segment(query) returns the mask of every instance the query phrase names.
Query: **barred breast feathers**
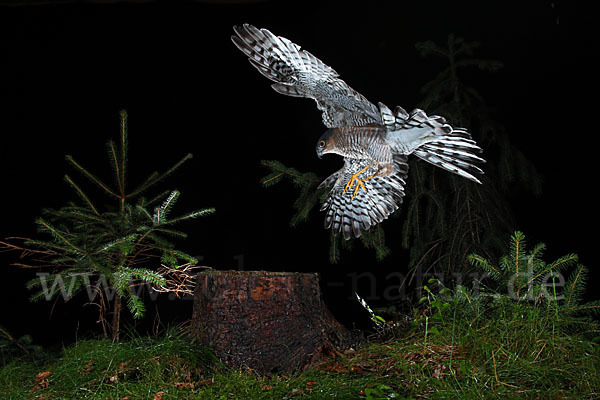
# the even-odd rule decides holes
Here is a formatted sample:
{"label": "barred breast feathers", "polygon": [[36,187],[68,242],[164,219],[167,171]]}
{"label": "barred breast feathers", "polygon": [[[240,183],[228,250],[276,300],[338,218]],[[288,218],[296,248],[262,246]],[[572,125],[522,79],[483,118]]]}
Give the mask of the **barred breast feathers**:
{"label": "barred breast feathers", "polygon": [[343,156],[358,159],[365,159],[374,161],[378,163],[388,163],[392,162],[392,152],[386,140],[386,131],[380,126],[374,124],[369,126],[352,126],[337,128],[334,131],[334,142],[336,146],[336,153]]}

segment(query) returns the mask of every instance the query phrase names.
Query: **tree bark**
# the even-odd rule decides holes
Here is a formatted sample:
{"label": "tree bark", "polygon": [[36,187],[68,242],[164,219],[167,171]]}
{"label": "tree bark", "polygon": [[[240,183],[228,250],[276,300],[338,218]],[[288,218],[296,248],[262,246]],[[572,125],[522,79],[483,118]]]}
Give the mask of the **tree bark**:
{"label": "tree bark", "polygon": [[112,340],[114,342],[119,342],[120,324],[120,317],[122,308],[122,304],[120,295],[115,291],[112,320],[111,328]]}
{"label": "tree bark", "polygon": [[199,273],[195,290],[192,323],[192,334],[203,343],[210,346],[217,356],[230,365],[237,367],[247,367],[262,372],[297,371],[325,356],[331,355],[350,346],[352,340],[350,332],[334,319],[322,300],[317,273],[290,273],[255,271],[223,271],[211,270]]}

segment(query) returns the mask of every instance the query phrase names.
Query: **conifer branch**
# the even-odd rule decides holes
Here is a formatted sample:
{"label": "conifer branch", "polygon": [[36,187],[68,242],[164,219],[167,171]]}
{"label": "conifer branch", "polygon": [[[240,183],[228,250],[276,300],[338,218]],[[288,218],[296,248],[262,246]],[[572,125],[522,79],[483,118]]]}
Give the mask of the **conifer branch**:
{"label": "conifer branch", "polygon": [[128,132],[127,121],[128,115],[125,110],[121,110],[120,114],[121,120],[121,133],[120,137],[121,141],[120,151],[121,149],[120,164],[120,178],[119,180],[120,184],[121,194],[124,198],[125,195],[126,181],[126,175],[128,147]]}
{"label": "conifer branch", "polygon": [[33,254],[38,255],[49,256],[53,256],[57,254],[57,252],[46,248],[42,249],[27,247],[10,242],[13,241],[19,241],[25,244],[30,244],[34,241],[32,239],[20,237],[7,237],[4,241],[0,241],[0,251],[16,251],[21,252],[21,258],[27,257]]}
{"label": "conifer branch", "polygon": [[318,177],[313,173],[309,173],[303,174],[296,170],[297,169],[287,167],[278,161],[270,160],[261,160],[260,164],[272,170],[270,174],[262,178],[261,183],[263,186],[268,187],[280,181],[282,177],[288,176],[294,179],[301,187],[303,182],[312,183],[319,183],[320,181]]}
{"label": "conifer branch", "polygon": [[553,271],[558,272],[575,264],[579,259],[578,255],[576,254],[569,254],[562,257],[561,257],[549,265],[548,264],[548,269],[551,269]]}
{"label": "conifer branch", "polygon": [[330,236],[330,261],[333,265],[339,261],[339,254],[337,240],[337,236],[332,233],[331,231]]}
{"label": "conifer branch", "polygon": [[98,253],[105,252],[114,248],[114,247],[119,245],[125,242],[131,242],[137,238],[138,234],[132,234],[124,237],[113,240],[100,247],[97,252]]}
{"label": "conifer branch", "polygon": [[70,163],[85,176],[102,189],[108,194],[116,198],[121,197],[115,193],[105,184],[98,178],[93,175],[79,164],[69,155],[64,158]]}
{"label": "conifer branch", "polygon": [[143,203],[144,207],[148,207],[160,201],[168,196],[171,192],[171,190],[166,190],[147,201],[143,199],[142,199],[141,203]]}
{"label": "conifer branch", "polygon": [[29,354],[29,350],[12,337],[8,332],[1,327],[0,328],[0,333],[2,333],[5,338],[11,343],[16,346],[24,352],[24,353]]}
{"label": "conifer branch", "polygon": [[582,290],[583,284],[585,277],[586,272],[584,266],[578,266],[578,267],[573,275],[569,280],[566,285],[567,299],[566,301],[567,305],[571,305],[577,302],[579,298],[579,294]]}
{"label": "conifer branch", "polygon": [[[529,285],[536,281],[545,275],[549,273],[558,273],[563,270],[575,264],[578,259],[578,255],[574,254],[570,254],[565,256],[561,257],[552,263],[547,265],[542,262],[539,264],[543,267],[534,268],[534,270],[540,269],[540,272],[534,275],[526,284]],[[532,251],[532,258],[536,257]]]}
{"label": "conifer branch", "polygon": [[72,244],[65,236],[65,235],[51,225],[47,222],[40,218],[37,219],[36,223],[46,229],[47,231],[51,232],[53,236],[59,239],[69,247],[75,251],[80,254],[84,253],[80,248]]}
{"label": "conifer branch", "polygon": [[68,175],[65,175],[64,178],[72,187],[81,198],[85,202],[95,215],[100,215],[98,211],[89,198],[74,182]]}
{"label": "conifer branch", "polygon": [[[13,264],[26,268],[51,267],[51,273],[35,279],[28,284],[29,289],[39,289],[41,285],[51,284],[49,293],[45,285],[32,296],[32,300],[56,297],[62,292],[69,300],[79,289],[96,290],[88,280],[76,279],[79,276],[95,276],[105,278],[110,289],[116,289],[116,294],[111,301],[101,295],[98,305],[103,328],[105,332],[105,316],[111,302],[113,309],[113,320],[111,324],[113,339],[118,339],[122,300],[136,319],[144,315],[145,308],[142,297],[131,290],[131,284],[148,283],[162,288],[166,282],[157,267],[158,259],[166,260],[173,269],[177,269],[183,260],[188,264],[198,262],[193,257],[177,249],[166,237],[185,238],[186,233],[165,226],[172,226],[181,221],[214,213],[213,208],[191,211],[170,220],[168,216],[180,194],[177,190],[164,192],[148,201],[141,197],[136,204],[131,204],[129,200],[167,177],[193,156],[189,153],[163,174],[154,173],[132,193],[125,195],[127,164],[127,113],[121,111],[121,136],[119,142],[109,141],[107,145],[109,157],[116,181],[116,190],[112,189],[82,166],[69,155],[65,157],[67,162],[110,196],[119,199],[120,207],[115,211],[101,211],[79,186],[67,175],[65,179],[83,201],[83,206],[78,206],[70,202],[65,207],[55,210],[44,210],[43,217],[36,221],[42,233],[50,236],[49,240],[39,239],[8,238],[6,242],[0,241],[0,250],[20,251],[22,258],[32,257],[32,262],[19,262]],[[156,225],[147,207],[163,200],[157,208]],[[64,289],[61,281],[63,276],[75,279]],[[23,245],[12,243],[11,239],[24,241]]]}
{"label": "conifer branch", "polygon": [[172,206],[177,200],[179,196],[179,192],[175,190],[170,193],[170,194],[160,207],[155,208],[155,213],[153,219],[154,225],[159,225],[166,221],[168,212],[169,212]]}
{"label": "conifer branch", "polygon": [[[494,280],[502,283],[513,282],[512,287],[500,285],[498,291],[507,291],[504,295],[497,292],[493,296],[497,298],[507,297],[513,301],[522,302],[535,302],[537,307],[540,300],[546,297],[548,309],[564,326],[579,329],[583,327],[598,330],[598,323],[588,319],[587,315],[600,312],[600,302],[589,302],[580,304],[585,287],[587,272],[587,268],[582,265],[577,265],[575,270],[571,272],[565,285],[552,286],[553,293],[549,295],[547,278],[555,279],[558,269],[563,269],[574,264],[578,258],[576,254],[568,254],[549,264],[541,260],[541,253],[545,246],[541,243],[528,252],[525,247],[525,234],[517,231],[512,235],[508,254],[501,257],[499,265],[503,268],[497,268],[485,258],[474,253],[468,256],[470,263],[489,273]],[[515,280],[515,275],[519,267],[517,260],[525,260],[529,260],[527,273],[534,276],[527,281]],[[546,279],[539,279],[544,275]],[[525,294],[520,295],[521,291]]]}
{"label": "conifer branch", "polygon": [[193,153],[189,153],[179,161],[163,174],[159,175],[152,174],[148,180],[126,196],[128,198],[132,198],[136,196],[163,180],[169,176],[179,168],[186,162],[193,158]]}
{"label": "conifer branch", "polygon": [[152,185],[159,175],[158,171],[154,171],[151,175],[149,175],[147,179],[141,184],[132,192],[127,195],[128,198],[132,198],[136,196],[145,190]]}
{"label": "conifer branch", "polygon": [[485,258],[477,254],[470,254],[467,258],[471,264],[476,265],[482,269],[486,272],[489,273],[492,278],[497,281],[501,281],[502,277],[502,273],[495,267]]}
{"label": "conifer branch", "polygon": [[184,163],[192,159],[193,157],[193,153],[189,153],[186,155],[179,161],[175,164],[168,170],[153,181],[152,180],[152,185],[153,185],[163,180],[169,176],[182,166]]}
{"label": "conifer branch", "polygon": [[109,152],[109,158],[113,169],[115,174],[116,183],[119,190],[120,195],[121,199],[124,195],[124,187],[122,179],[123,179],[122,174],[121,165],[118,159],[117,152],[115,144],[111,139],[107,144]]}
{"label": "conifer branch", "polygon": [[153,219],[152,215],[148,212],[146,208],[140,205],[137,205],[136,208],[139,212],[147,218],[148,222],[152,222],[153,220]]}
{"label": "conifer branch", "polygon": [[204,209],[196,210],[174,218],[167,220],[160,225],[172,225],[180,222],[185,220],[197,218],[209,215],[215,213],[215,208],[206,208]]}

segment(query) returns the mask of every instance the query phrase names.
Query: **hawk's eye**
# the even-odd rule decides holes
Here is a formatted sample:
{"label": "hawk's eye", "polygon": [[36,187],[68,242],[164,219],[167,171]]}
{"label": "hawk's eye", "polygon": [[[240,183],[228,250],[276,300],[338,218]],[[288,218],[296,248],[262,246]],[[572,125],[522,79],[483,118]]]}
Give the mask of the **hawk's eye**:
{"label": "hawk's eye", "polygon": [[325,146],[326,142],[325,144],[325,141],[321,140],[323,141],[320,141],[318,145],[320,146],[318,147],[322,147],[321,148]]}

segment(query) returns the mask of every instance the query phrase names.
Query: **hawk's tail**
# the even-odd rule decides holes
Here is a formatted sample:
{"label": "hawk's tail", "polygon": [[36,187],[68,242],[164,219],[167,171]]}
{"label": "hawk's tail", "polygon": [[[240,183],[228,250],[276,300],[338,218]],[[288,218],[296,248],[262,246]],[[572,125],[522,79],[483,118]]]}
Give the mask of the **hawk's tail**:
{"label": "hawk's tail", "polygon": [[467,131],[463,129],[454,129],[451,133],[440,137],[417,148],[413,154],[426,161],[432,164],[459,175],[477,183],[482,183],[474,176],[483,174],[483,171],[474,164],[486,162],[476,155],[482,151],[470,137]]}
{"label": "hawk's tail", "polygon": [[427,128],[430,133],[425,139],[423,143],[413,151],[414,155],[434,165],[478,183],[482,183],[474,176],[483,174],[483,172],[476,164],[485,163],[485,160],[478,156],[482,151],[465,128],[453,128],[443,117],[435,115],[429,116],[422,110],[416,109],[409,114],[399,106],[393,112],[380,104],[383,122],[387,125],[394,125],[393,129]]}

